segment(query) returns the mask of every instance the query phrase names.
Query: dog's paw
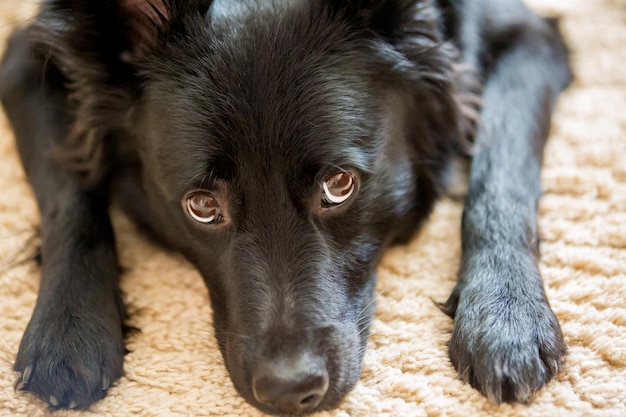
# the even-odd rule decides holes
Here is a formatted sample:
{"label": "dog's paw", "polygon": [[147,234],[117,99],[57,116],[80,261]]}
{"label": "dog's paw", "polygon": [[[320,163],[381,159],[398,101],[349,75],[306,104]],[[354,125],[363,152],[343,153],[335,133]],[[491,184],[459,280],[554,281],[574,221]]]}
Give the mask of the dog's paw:
{"label": "dog's paw", "polygon": [[[546,299],[539,280],[539,286],[528,287],[523,291],[498,284],[470,286],[456,290],[444,309],[454,313],[454,327],[449,347],[450,358],[461,378],[494,402],[529,402],[533,394],[559,372],[564,362],[566,350],[559,324]],[[539,279],[538,271],[533,279]]]}
{"label": "dog's paw", "polygon": [[105,396],[110,384],[123,374],[123,359],[125,351],[121,323],[114,317],[99,316],[93,313],[82,314],[70,313],[40,316],[36,312],[31,320],[21,342],[14,369],[20,373],[15,387],[20,390],[31,392],[54,409],[67,408],[85,409]]}

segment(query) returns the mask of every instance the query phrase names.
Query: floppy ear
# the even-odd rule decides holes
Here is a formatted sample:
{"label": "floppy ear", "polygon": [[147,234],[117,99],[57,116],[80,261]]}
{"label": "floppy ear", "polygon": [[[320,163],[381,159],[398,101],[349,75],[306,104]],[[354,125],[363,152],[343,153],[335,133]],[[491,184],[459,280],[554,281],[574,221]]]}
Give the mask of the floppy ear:
{"label": "floppy ear", "polygon": [[424,0],[326,0],[333,11],[342,14],[344,18],[349,20],[353,23],[372,30],[384,37],[390,39],[395,38],[398,32],[402,30],[410,21],[423,20],[421,13],[427,11],[435,10],[425,4]]}
{"label": "floppy ear", "polygon": [[175,0],[50,0],[43,3],[41,10],[35,21],[35,26],[41,35],[39,40],[53,49],[51,53],[60,55],[59,58],[64,59],[63,55],[80,54],[87,59],[98,59],[102,61],[113,61],[121,57],[127,61],[132,57],[138,58],[141,53],[155,44],[160,30],[164,28],[172,17],[172,8],[177,4]]}
{"label": "floppy ear", "polygon": [[136,70],[147,55],[158,50],[159,42],[166,37],[176,23],[195,12],[200,10],[211,0],[45,0],[31,30],[36,51],[45,60],[58,67],[67,79],[68,96],[73,122],[65,141],[53,154],[68,168],[84,173],[87,185],[96,184],[106,171],[106,148],[103,144],[111,132],[122,127],[138,85]]}
{"label": "floppy ear", "polygon": [[[424,81],[431,77],[442,78],[448,78],[446,72],[452,71],[451,65],[458,59],[455,55],[456,51],[444,42],[439,22],[439,11],[433,1],[421,0],[321,0],[326,2],[333,14],[359,30],[374,34],[391,46],[407,60],[403,66],[407,71],[406,75]],[[436,84],[442,80],[435,80]]]}
{"label": "floppy ear", "polygon": [[478,122],[480,102],[479,97],[481,88],[476,68],[470,68],[465,64],[456,46],[444,38],[442,21],[437,2],[425,0],[321,0],[326,2],[332,13],[361,30],[372,34],[391,52],[384,54],[388,59],[398,78],[404,82],[403,91],[411,94],[416,103],[415,124],[420,126],[413,144],[424,159],[435,160],[440,156],[442,147],[451,146],[447,151],[467,152],[471,150],[471,141]]}
{"label": "floppy ear", "polygon": [[139,57],[143,51],[155,44],[158,31],[162,29],[164,24],[168,22],[170,18],[170,8],[169,3],[165,3],[166,0],[120,0],[119,9],[119,13],[126,18],[125,31],[124,35],[128,42],[129,49],[122,52],[121,58],[126,61],[131,61],[135,58]]}

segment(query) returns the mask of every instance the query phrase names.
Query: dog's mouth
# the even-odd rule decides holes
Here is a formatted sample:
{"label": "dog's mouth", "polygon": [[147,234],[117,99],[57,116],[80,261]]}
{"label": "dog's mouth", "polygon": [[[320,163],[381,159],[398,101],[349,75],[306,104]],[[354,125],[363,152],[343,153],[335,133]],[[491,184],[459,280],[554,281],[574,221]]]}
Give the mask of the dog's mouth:
{"label": "dog's mouth", "polygon": [[276,331],[246,335],[230,331],[216,332],[227,368],[236,389],[249,403],[265,413],[275,415],[304,415],[335,408],[352,389],[360,376],[362,363],[369,332],[374,303],[370,299],[355,321],[336,323],[322,327],[293,333]]}
{"label": "dog's mouth", "polygon": [[[326,352],[315,352],[322,343],[317,343],[313,346],[307,345],[300,348],[288,348],[277,354],[268,353],[260,355],[250,348],[256,343],[239,343],[242,339],[236,336],[226,336],[224,358],[232,380],[239,393],[251,404],[267,414],[282,415],[302,415],[324,410],[335,408],[356,383],[360,374],[363,353],[365,346],[360,344],[358,332],[353,332],[354,336],[325,342]],[[325,329],[324,333],[340,337],[336,329]],[[264,343],[260,341],[257,346]]]}

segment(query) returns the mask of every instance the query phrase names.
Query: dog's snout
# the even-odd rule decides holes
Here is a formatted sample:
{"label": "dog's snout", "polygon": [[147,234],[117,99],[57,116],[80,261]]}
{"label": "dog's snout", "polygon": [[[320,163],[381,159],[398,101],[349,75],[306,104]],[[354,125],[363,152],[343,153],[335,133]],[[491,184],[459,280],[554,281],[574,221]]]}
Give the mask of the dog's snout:
{"label": "dog's snout", "polygon": [[312,410],[320,404],[328,390],[329,378],[323,358],[306,355],[295,360],[267,361],[258,366],[253,373],[252,383],[254,395],[256,400],[276,411],[284,413],[300,413]]}

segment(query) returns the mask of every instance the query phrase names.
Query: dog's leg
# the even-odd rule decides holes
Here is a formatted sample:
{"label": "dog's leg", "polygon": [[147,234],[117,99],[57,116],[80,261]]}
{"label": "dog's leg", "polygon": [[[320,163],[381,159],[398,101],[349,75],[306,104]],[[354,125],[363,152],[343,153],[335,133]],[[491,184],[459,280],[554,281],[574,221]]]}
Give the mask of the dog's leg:
{"label": "dog's leg", "polygon": [[494,401],[514,401],[525,402],[560,370],[566,349],[558,322],[548,303],[537,265],[538,247],[536,208],[540,192],[540,170],[544,145],[549,131],[550,116],[558,94],[570,81],[566,49],[555,25],[532,14],[515,0],[507,1],[488,1],[488,34],[493,60],[486,80],[483,100],[482,123],[476,138],[476,153],[471,167],[469,188],[463,215],[462,234],[463,257],[458,282],[450,298],[443,307],[455,320],[449,351],[452,362],[463,379]]}
{"label": "dog's leg", "polygon": [[67,101],[62,78],[52,63],[44,63],[44,58],[35,58],[26,30],[18,30],[13,34],[0,69],[0,97],[15,132],[20,156],[35,193],[41,214],[42,254],[42,277],[36,306],[20,345],[14,369],[21,373],[17,388],[32,392],[55,408],[85,408],[105,395],[110,383],[121,376],[124,352],[123,335],[123,307],[118,288],[119,273],[116,258],[113,233],[108,214],[106,191],[101,187],[85,190],[78,176],[64,169],[48,157],[51,147],[62,140],[68,130]]}

